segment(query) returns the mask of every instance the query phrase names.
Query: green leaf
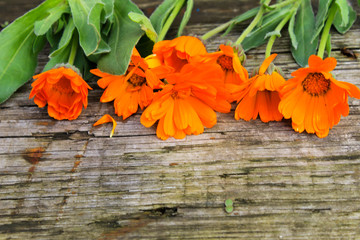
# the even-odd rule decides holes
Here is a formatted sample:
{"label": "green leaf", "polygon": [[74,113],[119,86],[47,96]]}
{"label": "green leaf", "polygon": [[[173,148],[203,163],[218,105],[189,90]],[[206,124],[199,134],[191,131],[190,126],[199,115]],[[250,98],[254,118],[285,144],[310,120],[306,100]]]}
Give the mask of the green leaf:
{"label": "green leaf", "polygon": [[280,22],[289,12],[290,7],[288,6],[286,7],[281,8],[283,9],[276,10],[270,13],[263,17],[262,25],[257,28],[254,30],[243,40],[242,45],[245,51],[247,51],[253,48],[255,48],[263,44],[268,40],[265,38],[268,33],[273,31]]}
{"label": "green leaf", "polygon": [[63,0],[49,0],[44,2],[36,8],[30,11],[21,17],[18,18],[12,23],[0,32],[0,103],[1,103],[8,99],[16,90],[30,79],[34,73],[37,65],[37,58],[39,47],[34,48],[34,44],[37,38],[37,37],[34,33],[34,24],[35,22],[43,19],[52,8],[56,8],[63,3]]}
{"label": "green leaf", "polygon": [[46,34],[46,36],[47,40],[51,47],[52,48],[56,47],[58,44],[59,40],[61,37],[61,33],[55,33],[52,31],[48,31]]}
{"label": "green leaf", "polygon": [[181,36],[183,31],[191,16],[191,14],[194,4],[193,0],[187,0],[187,3],[186,10],[180,24],[177,35],[178,37]]}
{"label": "green leaf", "polygon": [[63,16],[62,14],[62,16],[58,21],[54,23],[52,27],[52,31],[56,34],[62,31],[64,27],[67,23],[67,19],[64,14]]}
{"label": "green leaf", "polygon": [[349,19],[348,24],[344,25],[343,24],[342,17],[338,10],[337,14],[336,12],[335,18],[333,24],[338,32],[342,34],[346,33],[352,26],[356,20],[357,16],[357,14],[355,10],[349,5],[348,4]]}
{"label": "green leaf", "polygon": [[112,30],[109,37],[109,44],[111,48],[111,52],[102,56],[98,62],[98,68],[102,71],[107,72],[111,74],[121,75],[125,73],[128,67],[130,60],[131,55],[134,47],[144,33],[138,24],[130,20],[128,16],[129,12],[133,12],[141,14],[141,10],[133,3],[129,0],[116,0],[114,7],[114,21],[113,25]]}
{"label": "green leaf", "polygon": [[227,27],[226,31],[220,36],[224,37],[231,32],[233,28],[234,28],[236,24],[234,23],[232,23]]}
{"label": "green leaf", "polygon": [[330,4],[334,1],[332,0],[319,0],[318,9],[317,16],[316,14],[315,28],[315,32],[313,36],[311,41],[314,41],[319,35],[323,28],[328,15],[328,11],[330,7]]}
{"label": "green leaf", "polygon": [[110,47],[104,47],[107,43],[102,43],[102,49],[98,50],[102,39],[101,38],[101,31],[100,29],[102,17],[101,17],[104,7],[104,3],[100,0],[68,0],[73,18],[75,26],[79,33],[79,37],[80,45],[84,51],[87,56],[88,56],[98,51],[98,53],[110,51]]}
{"label": "green leaf", "polygon": [[174,8],[177,2],[177,0],[164,0],[155,10],[150,17],[150,20],[156,32],[159,34],[161,30],[164,25],[166,20]]}
{"label": "green leaf", "polygon": [[314,33],[315,25],[315,20],[313,12],[311,5],[311,0],[303,0],[298,10],[296,15],[294,32],[298,43],[296,50],[293,46],[291,49],[292,54],[294,58],[299,65],[303,67],[307,65],[308,59],[311,55],[316,53],[318,42],[318,36],[312,41]]}
{"label": "green leaf", "polygon": [[104,4],[104,13],[105,13],[102,19],[102,23],[105,23],[108,19],[111,23],[113,21],[114,5],[114,0],[102,0],[102,1]]}
{"label": "green leaf", "polygon": [[137,13],[131,12],[129,14],[130,19],[135,22],[139,24],[141,28],[146,34],[151,41],[156,42],[157,36],[157,34],[152,25],[150,21],[145,15]]}
{"label": "green leaf", "polygon": [[324,26],[325,22],[327,18],[330,6],[330,4],[334,1],[332,0],[319,0],[318,9],[318,11],[316,15],[315,26],[315,32],[311,40],[312,41],[314,41],[319,35]]}
{"label": "green leaf", "polygon": [[228,214],[229,213],[233,212],[233,206],[228,206],[230,207],[226,207],[225,210]]}
{"label": "green leaf", "polygon": [[[90,57],[86,57],[84,53],[81,48],[78,47],[77,50],[75,59],[74,64],[75,67],[78,68],[84,79],[88,79],[92,76],[89,71],[93,68],[97,67],[96,66],[92,66],[88,59]],[[64,63],[68,62],[72,46],[72,44],[68,44],[64,47],[60,49],[62,50],[58,52],[55,56],[51,57],[47,64],[45,66],[43,71],[46,71],[51,69],[58,64]],[[77,42],[77,33],[75,32],[73,36],[76,40]],[[75,40],[71,39],[71,41]],[[93,55],[90,56],[93,57]]]}
{"label": "green leaf", "polygon": [[261,7],[257,7],[255,8],[254,8],[250,10],[249,10],[242,14],[238,16],[233,19],[235,22],[235,24],[238,24],[251,18],[255,16],[259,10],[260,8]]}
{"label": "green leaf", "polygon": [[225,206],[228,207],[233,206],[233,201],[231,199],[227,199],[225,202]]}
{"label": "green leaf", "polygon": [[296,36],[294,30],[295,22],[295,18],[296,14],[293,14],[289,22],[288,29],[289,34],[291,41],[292,46],[296,51],[298,44],[298,40],[297,42]]}
{"label": "green leaf", "polygon": [[83,79],[85,80],[89,79],[94,76],[90,73],[90,70],[96,68],[96,65],[88,60],[89,59],[80,48],[77,52],[74,64],[79,70],[82,75]]}
{"label": "green leaf", "polygon": [[259,7],[257,7],[250,10],[249,10],[242,14],[238,16],[233,19],[232,18],[233,22],[222,35],[222,36],[226,36],[233,28],[235,25],[247,20],[255,16],[259,10]]}
{"label": "green leaf", "polygon": [[281,34],[279,30],[275,30],[270,32],[269,32],[265,35],[264,39],[265,37],[265,39],[275,35],[277,37],[281,37]]}
{"label": "green leaf", "polygon": [[34,31],[37,36],[44,35],[51,27],[55,22],[59,20],[64,13],[69,13],[69,7],[67,3],[66,2],[62,2],[58,7],[50,9],[47,14],[48,15],[46,18],[35,22],[34,29]]}
{"label": "green leaf", "polygon": [[71,48],[71,44],[69,45],[67,45],[62,48],[61,47],[61,51],[58,51],[56,55],[50,57],[49,61],[48,61],[43,70],[44,71],[46,71],[52,69],[56,64],[63,63],[67,63],[69,59]]}
{"label": "green leaf", "polygon": [[35,54],[41,51],[46,43],[46,36],[44,35],[40,35],[42,36],[37,36],[34,42],[33,47],[33,53]]}
{"label": "green leaf", "polygon": [[337,5],[339,9],[337,13],[338,14],[340,14],[341,18],[341,26],[344,27],[348,25],[349,21],[349,6],[347,0],[335,0],[335,4]]}
{"label": "green leaf", "polygon": [[72,18],[69,18],[68,24],[66,26],[64,30],[59,43],[57,49],[50,54],[50,57],[54,57],[61,52],[62,50],[68,46],[72,38],[75,28],[74,22],[73,22]]}
{"label": "green leaf", "polygon": [[111,22],[106,22],[102,27],[102,33],[103,37],[106,36],[108,36],[111,30],[112,24]]}
{"label": "green leaf", "polygon": [[328,54],[328,57],[332,56],[331,55],[332,46],[331,45],[331,34],[329,34],[328,37],[325,48]]}

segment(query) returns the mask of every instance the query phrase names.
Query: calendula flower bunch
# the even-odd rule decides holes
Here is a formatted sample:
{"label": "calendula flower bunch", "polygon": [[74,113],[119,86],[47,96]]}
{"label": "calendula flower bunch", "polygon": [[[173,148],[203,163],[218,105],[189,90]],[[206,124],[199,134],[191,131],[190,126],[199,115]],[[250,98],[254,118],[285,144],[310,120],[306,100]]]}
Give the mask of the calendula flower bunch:
{"label": "calendula flower bunch", "polygon": [[[352,25],[356,19],[356,13],[347,1],[330,0],[325,2],[319,1],[318,12],[315,18],[312,10],[311,1],[307,0],[297,1],[281,1],[274,5],[269,5],[270,1],[263,1],[260,7],[249,11],[210,31],[201,37],[205,40],[222,31],[227,29],[225,34],[231,30],[234,25],[253,17],[250,24],[239,37],[235,44],[241,44],[244,50],[246,51],[268,42],[263,63],[249,80],[238,86],[231,87],[231,94],[238,104],[235,111],[235,119],[242,119],[247,120],[256,119],[258,115],[263,122],[279,121],[283,118],[292,118],[292,126],[295,131],[302,132],[314,133],[319,137],[326,137],[330,129],[339,122],[341,116],[347,116],[349,112],[348,96],[360,98],[360,90],[353,84],[336,80],[330,72],[335,68],[337,59],[330,57],[331,51],[330,29],[333,25],[339,33],[344,34]],[[287,81],[283,78],[281,69],[272,64],[276,54],[271,54],[271,50],[276,38],[281,36],[281,31],[288,22],[289,35],[291,40],[291,52],[297,63],[302,67],[291,74],[294,78]],[[325,49],[329,57],[323,60]],[[315,54],[318,49],[317,57]]]}
{"label": "calendula flower bunch", "polygon": [[[336,80],[331,72],[336,68],[337,60],[331,56],[331,44],[330,29],[332,25],[342,34],[349,30],[355,21],[357,14],[346,0],[321,0],[315,17],[310,0],[281,0],[272,5],[270,0],[260,1],[260,5],[234,18],[199,37],[181,35],[190,15],[194,1],[176,0],[172,1],[164,0],[148,19],[131,0],[98,1],[48,0],[13,23],[0,33],[0,57],[6,64],[0,66],[0,102],[4,101],[34,73],[37,55],[47,40],[52,49],[49,60],[42,73],[35,75],[30,96],[40,108],[47,105],[48,114],[55,119],[75,120],[87,105],[88,90],[92,89],[88,83],[89,72],[98,77],[97,86],[104,90],[99,102],[113,102],[115,114],[124,120],[141,110],[140,123],[146,127],[156,126],[156,136],[164,140],[170,137],[178,139],[203,133],[205,129],[214,127],[217,121],[216,112],[229,113],[233,102],[235,120],[253,121],[258,118],[264,122],[291,119],[293,129],[298,132],[314,133],[319,137],[326,137],[333,126],[339,123],[341,117],[349,114],[348,96],[360,99],[360,90],[353,84]],[[276,65],[277,53],[272,53],[272,47],[286,25],[288,29],[292,57],[302,67],[290,74],[293,78],[286,81],[282,69]],[[211,37],[225,30],[224,36],[244,20],[252,20],[233,43],[225,39],[216,52],[208,52],[204,43]],[[246,52],[267,43],[264,59],[251,72],[246,67]],[[186,5],[186,10],[180,23],[177,38],[164,39],[175,18]],[[110,114],[105,114],[94,126],[108,122],[113,122],[112,137],[117,123]],[[20,77],[15,74],[20,65],[25,66]],[[328,57],[323,58],[326,50]]]}
{"label": "calendula flower bunch", "polygon": [[[150,45],[164,37],[175,18],[183,8],[186,8],[178,33],[180,36],[190,16],[188,12],[192,10],[193,1],[182,0],[166,1],[160,4],[149,19],[144,14],[131,0],[98,1],[70,0],[47,0],[17,19],[1,31],[0,36],[0,103],[6,101],[14,92],[34,75],[38,55],[46,44],[50,45],[51,49],[49,60],[41,73],[34,76],[35,81],[30,96],[39,107],[44,107],[47,103],[49,115],[58,120],[68,119],[73,120],[79,116],[83,107],[86,108],[88,91],[91,87],[86,83],[92,76],[88,71],[96,66],[103,72],[120,75],[127,71],[130,60],[138,61],[132,57],[133,47],[141,40],[146,45]],[[137,76],[139,69],[130,75]],[[141,104],[147,104],[148,100],[144,100]],[[134,68],[140,69],[139,65]]]}
{"label": "calendula flower bunch", "polygon": [[221,68],[218,64],[209,62],[205,63],[197,61],[197,57],[207,53],[205,47],[200,40],[194,37],[184,36],[171,40],[163,41],[155,44],[153,60],[161,66],[166,66],[171,68],[172,72],[164,76],[166,84],[161,91],[156,93],[154,100],[141,116],[141,122],[144,126],[149,127],[159,120],[157,128],[157,136],[162,139],[166,139],[171,136],[175,138],[183,138],[187,135],[192,134],[201,134],[204,130],[204,126],[211,129],[216,123],[216,115],[214,110],[225,113],[230,111],[231,106],[227,101],[227,91],[222,77],[223,73]]}

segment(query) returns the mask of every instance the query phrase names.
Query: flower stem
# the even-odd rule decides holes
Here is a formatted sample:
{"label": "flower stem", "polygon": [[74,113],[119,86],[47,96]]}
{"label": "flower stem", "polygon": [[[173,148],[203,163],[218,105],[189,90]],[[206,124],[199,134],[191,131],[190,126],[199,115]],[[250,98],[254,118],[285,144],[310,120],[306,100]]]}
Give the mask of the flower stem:
{"label": "flower stem", "polygon": [[[238,24],[255,16],[257,12],[252,12],[257,8],[254,8],[232,19],[227,22],[222,24],[206,33],[201,37],[202,40],[206,40],[219,33],[227,28],[233,24]],[[270,12],[270,11],[281,8],[293,3],[294,2],[299,1],[297,0],[288,0],[272,5],[267,8],[265,8],[264,13]],[[241,18],[241,20],[237,19]]]}
{"label": "flower stem", "polygon": [[297,0],[286,0],[288,1],[284,1],[270,6],[270,7],[275,9],[277,8],[281,8],[288,5],[293,3],[294,2],[299,1]]}
{"label": "flower stem", "polygon": [[73,65],[75,60],[76,55],[78,46],[78,38],[76,34],[73,35],[73,36],[71,48],[70,55],[68,61],[69,64]]}
{"label": "flower stem", "polygon": [[331,26],[335,17],[335,15],[338,9],[337,5],[333,2],[330,8],[328,17],[322,33],[317,55],[322,58],[323,58],[324,53],[329,34],[330,32]]}
{"label": "flower stem", "polygon": [[[297,0],[297,1],[290,11],[286,16],[277,26],[274,31],[274,32],[278,32],[280,35],[280,32],[285,25],[296,12],[302,0]],[[271,54],[271,50],[276,39],[277,35],[275,34],[270,37],[270,38],[267,45],[265,54],[265,58],[269,57]]]}
{"label": "flower stem", "polygon": [[202,36],[201,37],[202,40],[206,40],[215,35],[224,30],[230,26],[231,26],[232,23],[236,21],[233,20],[231,20],[227,22],[223,24],[222,24],[206,33]]}
{"label": "flower stem", "polygon": [[243,32],[240,36],[235,43],[237,45],[241,44],[242,42],[245,38],[253,29],[258,23],[261,19],[266,8],[264,5],[268,5],[271,1],[272,0],[265,0],[255,17],[251,23]]}
{"label": "flower stem", "polygon": [[183,6],[185,2],[185,0],[178,0],[175,6],[170,15],[167,19],[165,23],[158,36],[157,41],[158,42],[164,40],[165,36],[170,28],[170,27],[178,14]]}

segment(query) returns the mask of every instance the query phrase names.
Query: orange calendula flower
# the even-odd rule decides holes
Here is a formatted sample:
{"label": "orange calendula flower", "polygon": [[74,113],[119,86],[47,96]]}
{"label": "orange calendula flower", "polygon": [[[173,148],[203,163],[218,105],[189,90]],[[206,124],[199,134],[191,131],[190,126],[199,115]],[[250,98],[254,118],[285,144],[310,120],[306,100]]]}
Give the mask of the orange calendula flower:
{"label": "orange calendula flower", "polygon": [[88,97],[88,89],[92,89],[74,69],[73,71],[74,66],[70,66],[69,64],[64,64],[34,76],[32,77],[36,79],[32,84],[32,89],[30,93],[29,99],[34,97],[34,102],[41,108],[48,104],[48,115],[58,120],[64,120],[62,119],[72,120],[76,119],[80,115],[83,105],[85,109],[88,104],[87,95]]}
{"label": "orange calendula flower", "polygon": [[156,65],[163,65],[167,66],[172,67],[175,72],[179,72],[184,65],[190,62],[193,57],[199,55],[206,54],[207,52],[205,47],[203,43],[198,38],[190,36],[182,36],[171,40],[164,40],[156,43],[153,49],[154,57],[152,57],[152,62],[156,61],[159,63]]}
{"label": "orange calendula flower", "polygon": [[201,64],[188,64],[183,67],[180,73],[176,73],[169,75],[166,79],[168,83],[162,90],[156,93],[153,101],[144,111],[140,119],[142,124],[146,127],[151,127],[155,122],[159,120],[157,128],[157,136],[161,139],[165,140],[171,136],[177,139],[181,139],[188,135],[192,134],[196,135],[204,132],[204,126],[211,129],[216,123],[216,114],[214,110],[225,112],[229,112],[231,107],[223,94],[224,83],[221,79],[222,71],[218,65],[209,63],[203,63]]}
{"label": "orange calendula flower", "polygon": [[113,136],[115,129],[117,125],[116,121],[108,114],[106,114],[100,118],[97,122],[93,124],[93,126],[97,126],[105,123],[111,122],[113,123],[113,127],[111,132],[110,135],[110,139]]}
{"label": "orange calendula flower", "polygon": [[308,61],[309,67],[298,69],[291,74],[294,78],[288,80],[281,90],[281,101],[278,108],[285,118],[292,118],[292,126],[294,130],[301,133],[305,130],[309,133],[315,133],[318,137],[322,138],[327,136],[330,129],[340,121],[341,116],[347,116],[349,112],[348,100],[348,96],[360,99],[360,90],[353,84],[336,80],[330,72],[336,67],[337,62],[335,58],[329,57],[324,60],[315,55],[311,55]]}
{"label": "orange calendula flower", "polygon": [[235,111],[235,120],[243,119],[247,121],[252,119],[256,119],[258,115],[263,122],[276,121],[280,121],[283,117],[277,108],[280,101],[279,92],[278,92],[286,80],[275,70],[269,72],[268,68],[277,55],[278,54],[273,54],[265,59],[261,66],[260,66],[258,74],[253,77],[241,85],[233,88],[232,93],[233,97],[238,101],[238,105]]}
{"label": "orange calendula flower", "polygon": [[125,75],[113,75],[108,73],[102,72],[98,69],[94,69],[89,72],[102,78],[97,82],[101,88],[106,89],[100,99],[101,102],[109,102],[114,100],[115,113],[119,116],[122,116],[124,120],[133,114],[137,112],[139,106],[142,109],[150,104],[153,98],[153,89],[160,88],[163,84],[156,74],[156,72],[149,68],[147,63],[140,55],[136,49],[134,48],[130,64]]}
{"label": "orange calendula flower", "polygon": [[237,47],[233,47],[228,45],[221,44],[219,47],[219,51],[203,55],[196,58],[197,60],[207,62],[214,62],[221,66],[223,73],[223,77],[225,84],[234,84],[238,85],[248,80],[248,71],[242,66],[240,58],[246,58],[242,50],[241,51]]}

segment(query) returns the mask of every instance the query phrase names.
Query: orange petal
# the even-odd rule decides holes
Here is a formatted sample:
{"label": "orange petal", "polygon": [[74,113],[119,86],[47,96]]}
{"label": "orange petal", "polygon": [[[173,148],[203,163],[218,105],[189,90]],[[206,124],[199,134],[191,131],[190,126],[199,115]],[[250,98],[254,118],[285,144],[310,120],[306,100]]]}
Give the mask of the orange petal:
{"label": "orange petal", "polygon": [[358,87],[353,84],[347,82],[339,81],[333,78],[331,78],[331,81],[335,84],[341,88],[345,89],[350,96],[359,99],[360,97],[360,91]]}
{"label": "orange petal", "polygon": [[320,97],[315,97],[315,102],[313,115],[313,119],[312,119],[315,132],[319,137],[325,137],[324,134],[325,131],[329,129],[328,124],[328,119],[326,109],[323,103],[323,99],[319,98]]}
{"label": "orange petal", "polygon": [[270,95],[270,108],[269,106],[270,111],[272,114],[272,120],[275,121],[281,121],[283,117],[283,115],[279,112],[278,107],[280,101],[280,97],[278,92],[271,92]]}
{"label": "orange petal", "polygon": [[256,95],[251,97],[248,95],[246,95],[239,103],[235,111],[235,119],[237,120],[241,119],[240,118],[245,120],[248,121],[252,119],[255,111],[256,103]]}
{"label": "orange petal", "polygon": [[337,60],[336,59],[332,57],[327,57],[329,58],[324,59],[322,65],[319,67],[321,67],[321,71],[332,72],[330,71],[334,70],[337,64]]}
{"label": "orange petal", "polygon": [[129,83],[123,81],[123,78],[117,78],[112,81],[109,84],[106,89],[103,93],[100,99],[100,102],[108,102],[113,100],[119,96],[123,95],[127,86],[129,85]]}
{"label": "orange petal", "polygon": [[110,75],[109,73],[103,72],[98,69],[93,69],[89,71],[94,75],[98,76],[99,77],[106,77]]}
{"label": "orange petal", "polygon": [[174,121],[176,128],[182,130],[188,127],[189,123],[189,112],[190,110],[186,107],[188,107],[184,102],[185,100],[179,98],[174,100]]}
{"label": "orange petal", "polygon": [[204,127],[197,113],[194,109],[189,101],[184,101],[183,104],[184,105],[187,110],[188,108],[189,119],[188,117],[189,126],[191,129],[191,134],[193,134],[197,135],[203,132],[204,131]]}
{"label": "orange petal", "polygon": [[165,140],[169,138],[169,135],[166,134],[164,130],[164,117],[160,119],[158,123],[156,133],[157,137],[161,139],[161,140]]}
{"label": "orange petal", "polygon": [[208,128],[209,128],[213,127],[216,123],[217,122],[217,118],[216,114],[213,109],[198,99],[194,97],[190,96],[187,100],[189,102],[196,112],[204,126]]}
{"label": "orange petal", "polygon": [[110,137],[112,137],[114,133],[115,129],[117,125],[116,121],[108,114],[106,114],[100,118],[97,122],[92,125],[95,126],[106,123],[111,122],[113,123],[113,127],[111,132]]}
{"label": "orange petal", "polygon": [[292,128],[297,132],[302,133],[304,130],[304,124],[297,125],[295,122],[292,122]]}
{"label": "orange petal", "polygon": [[309,106],[311,96],[305,93],[301,95],[296,104],[294,108],[294,110],[292,114],[292,120],[295,124],[299,125],[304,123],[304,121],[306,114],[306,110]]}
{"label": "orange petal", "polygon": [[43,96],[42,92],[40,92],[35,96],[34,101],[34,103],[38,105],[39,108],[41,108],[45,106],[47,102],[45,97]]}
{"label": "orange petal", "polygon": [[227,45],[221,44],[219,47],[222,52],[226,55],[230,57],[233,57],[234,55],[234,50],[231,46]]}
{"label": "orange petal", "polygon": [[176,131],[174,121],[174,105],[170,105],[170,106],[164,117],[161,119],[164,119],[163,128],[164,133],[169,136],[174,136]]}
{"label": "orange petal", "polygon": [[304,121],[304,126],[305,130],[309,133],[315,133],[315,131],[313,121],[314,113],[315,109],[315,105],[317,104],[316,98],[312,97],[310,97],[310,101],[308,107],[306,111],[306,113]]}
{"label": "orange petal", "polygon": [[323,64],[323,62],[322,58],[316,55],[311,55],[308,60],[309,69],[310,68],[317,69],[319,66]]}
{"label": "orange petal", "polygon": [[283,114],[284,118],[288,119],[292,117],[294,109],[299,99],[300,97],[301,99],[302,94],[305,94],[302,89],[298,86],[296,90],[295,88],[290,94],[283,98],[282,99],[279,104],[279,111]]}
{"label": "orange petal", "polygon": [[159,78],[152,70],[149,69],[145,71],[146,79],[148,86],[153,89],[158,88],[159,88],[164,85],[163,82],[161,82]]}
{"label": "orange petal", "polygon": [[263,61],[263,62],[259,69],[259,74],[264,74],[271,63],[275,58],[277,55],[278,54],[273,54],[271,55]]}
{"label": "orange petal", "polygon": [[256,109],[258,109],[258,112],[254,112],[254,116],[252,116],[256,118],[258,114],[262,122],[268,122],[272,120],[271,118],[271,114],[269,110],[270,99],[269,98],[268,93],[270,92],[260,91],[257,93],[256,100]]}

